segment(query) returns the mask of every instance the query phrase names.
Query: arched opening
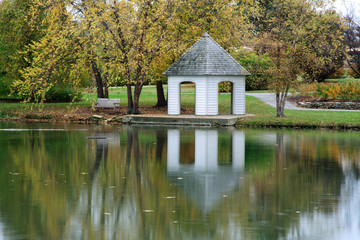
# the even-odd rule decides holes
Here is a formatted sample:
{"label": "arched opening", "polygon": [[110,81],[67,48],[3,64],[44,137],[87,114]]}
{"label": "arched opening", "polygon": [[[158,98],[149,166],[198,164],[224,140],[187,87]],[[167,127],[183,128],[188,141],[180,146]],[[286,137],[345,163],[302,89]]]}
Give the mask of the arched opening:
{"label": "arched opening", "polygon": [[194,82],[186,81],[180,83],[180,114],[195,114],[195,93],[196,85]]}
{"label": "arched opening", "polygon": [[233,114],[232,108],[233,88],[233,83],[229,81],[222,81],[218,83],[218,113],[221,114]]}

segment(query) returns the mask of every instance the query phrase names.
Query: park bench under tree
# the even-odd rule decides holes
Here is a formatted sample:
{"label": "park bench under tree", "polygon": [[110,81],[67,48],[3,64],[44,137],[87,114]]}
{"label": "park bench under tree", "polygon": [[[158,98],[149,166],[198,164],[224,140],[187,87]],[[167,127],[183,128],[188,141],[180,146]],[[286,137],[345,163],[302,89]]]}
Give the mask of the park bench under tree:
{"label": "park bench under tree", "polygon": [[120,99],[116,99],[102,98],[98,98],[96,103],[95,103],[94,107],[96,110],[101,109],[113,109],[115,112],[116,108],[120,109]]}

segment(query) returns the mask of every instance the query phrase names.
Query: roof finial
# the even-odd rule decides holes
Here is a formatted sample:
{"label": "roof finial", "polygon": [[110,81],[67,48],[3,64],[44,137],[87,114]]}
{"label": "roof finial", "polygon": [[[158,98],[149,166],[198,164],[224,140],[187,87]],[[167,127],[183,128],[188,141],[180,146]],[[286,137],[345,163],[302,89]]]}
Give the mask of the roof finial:
{"label": "roof finial", "polygon": [[202,37],[210,37],[210,35],[206,32],[205,32]]}

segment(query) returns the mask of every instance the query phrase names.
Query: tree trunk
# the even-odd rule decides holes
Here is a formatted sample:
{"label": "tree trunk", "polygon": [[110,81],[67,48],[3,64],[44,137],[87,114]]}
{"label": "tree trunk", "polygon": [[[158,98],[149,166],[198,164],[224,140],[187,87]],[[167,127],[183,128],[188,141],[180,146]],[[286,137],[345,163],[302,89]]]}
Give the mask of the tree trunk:
{"label": "tree trunk", "polygon": [[97,97],[100,98],[104,98],[103,86],[103,82],[100,71],[97,66],[97,65],[94,60],[91,60],[91,65],[92,69],[95,79],[97,90]]}
{"label": "tree trunk", "polygon": [[277,117],[285,117],[284,112],[285,105],[286,101],[286,98],[288,94],[289,88],[289,86],[286,86],[285,89],[282,90],[284,91],[276,92],[276,101]]}
{"label": "tree trunk", "polygon": [[134,103],[133,105],[132,91],[131,86],[131,85],[129,82],[127,85],[127,89],[128,103],[127,112],[128,114],[132,113]]}
{"label": "tree trunk", "polygon": [[285,101],[282,101],[282,93],[278,92],[276,94],[276,105],[277,115],[275,116],[279,117],[283,117],[285,116],[284,113],[284,109]]}
{"label": "tree trunk", "polygon": [[108,86],[107,82],[108,84],[108,79],[105,73],[104,81],[105,80],[103,84],[104,86],[104,96],[105,98],[109,98]]}
{"label": "tree trunk", "polygon": [[139,101],[142,88],[142,83],[140,82],[138,82],[135,84],[134,95],[133,109],[132,112],[134,114],[140,114],[139,107]]}
{"label": "tree trunk", "polygon": [[156,106],[158,107],[162,107],[167,106],[167,102],[165,98],[163,86],[162,81],[158,81],[156,82],[157,96],[157,102]]}

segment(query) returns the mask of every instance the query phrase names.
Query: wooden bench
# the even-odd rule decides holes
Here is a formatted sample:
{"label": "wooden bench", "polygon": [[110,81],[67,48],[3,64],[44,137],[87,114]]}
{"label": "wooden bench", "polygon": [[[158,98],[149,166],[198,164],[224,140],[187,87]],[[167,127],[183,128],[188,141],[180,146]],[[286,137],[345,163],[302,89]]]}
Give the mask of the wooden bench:
{"label": "wooden bench", "polygon": [[102,98],[98,98],[96,103],[94,104],[94,108],[96,109],[100,109],[100,108],[104,109],[108,109],[110,108],[114,110],[115,112],[116,108],[119,108],[120,110],[120,99],[114,99]]}

